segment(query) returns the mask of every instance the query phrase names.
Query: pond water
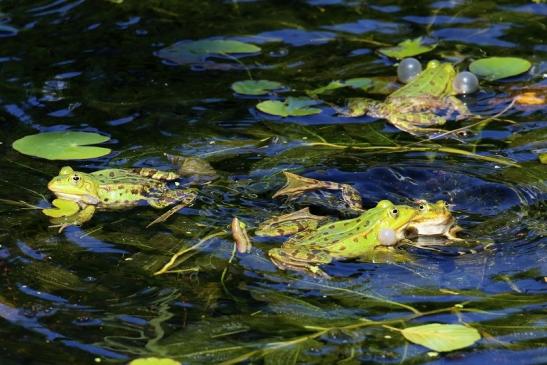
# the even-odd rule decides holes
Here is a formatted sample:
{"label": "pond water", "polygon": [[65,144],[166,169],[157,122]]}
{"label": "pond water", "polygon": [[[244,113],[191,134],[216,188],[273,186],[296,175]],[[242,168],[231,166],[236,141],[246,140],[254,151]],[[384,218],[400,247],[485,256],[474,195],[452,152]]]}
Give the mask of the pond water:
{"label": "pond water", "polygon": [[[349,88],[321,96],[320,115],[282,118],[257,111],[257,102],[301,95],[335,80],[380,76],[395,79],[397,62],[377,53],[378,48],[419,37],[440,43],[434,50],[418,57],[424,66],[429,59],[443,59],[465,69],[470,60],[490,56],[513,56],[528,59],[533,67],[526,74],[493,82],[481,81],[481,91],[462,98],[472,112],[484,118],[502,113],[514,96],[529,91],[545,99],[547,64],[546,25],[547,5],[542,1],[372,1],[314,0],[288,1],[124,0],[6,0],[1,2],[0,107],[0,212],[0,364],[65,364],[124,363],[139,357],[169,357],[184,363],[435,363],[546,364],[546,170],[537,157],[547,151],[546,104],[515,103],[497,119],[471,129],[466,135],[425,141],[372,116],[349,118],[335,113],[352,96],[371,96],[381,101],[385,96]],[[273,193],[284,185],[284,170],[313,178],[349,184],[358,190],[367,209],[385,198],[402,205],[417,199],[447,200],[461,228],[462,243],[441,241],[433,250],[405,245],[398,249],[408,259],[383,262],[360,260],[336,261],[324,267],[331,280],[275,268],[266,252],[283,240],[252,237],[252,228],[268,218],[311,204],[315,214],[325,213],[328,195],[312,195],[308,201],[272,199]],[[201,189],[197,201],[160,224],[145,228],[161,211],[145,206],[123,211],[99,212],[86,224],[57,233],[41,210],[24,208],[18,201],[45,208],[53,198],[46,184],[65,164],[86,173],[106,168],[151,167],[166,170],[174,168],[163,153],[203,158],[216,170],[217,178],[210,181],[189,177]],[[31,133],[69,130],[95,132],[110,136],[111,154],[101,158],[73,161],[51,161],[22,155],[10,147],[15,140]],[[406,341],[397,329],[428,323],[466,324],[479,330],[482,339],[470,347],[440,354]],[[204,57],[178,64],[160,57],[162,49],[176,42],[207,39],[240,40],[262,48],[253,54]],[[250,78],[281,82],[282,91],[259,97],[236,95],[229,85]],[[236,215],[249,226],[254,247],[249,254],[234,254],[228,225]],[[202,242],[175,263],[171,273],[154,275],[175,253]],[[447,130],[473,124],[478,120],[448,121]]]}

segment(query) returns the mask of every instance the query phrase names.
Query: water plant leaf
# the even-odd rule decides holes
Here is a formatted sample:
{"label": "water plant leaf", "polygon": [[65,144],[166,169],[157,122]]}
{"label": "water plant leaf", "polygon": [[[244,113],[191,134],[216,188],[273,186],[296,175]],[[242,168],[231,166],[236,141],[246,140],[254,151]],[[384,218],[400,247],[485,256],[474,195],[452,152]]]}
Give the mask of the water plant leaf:
{"label": "water plant leaf", "polygon": [[199,40],[197,41],[184,41],[178,42],[168,47],[162,49],[157,52],[157,56],[175,63],[180,64],[199,63],[204,61],[207,57],[215,55],[250,54],[261,52],[261,48],[253,44],[232,40]]}
{"label": "water plant leaf", "polygon": [[42,210],[43,214],[53,218],[66,217],[71,216],[77,213],[80,209],[79,205],[75,202],[63,199],[54,199],[52,205],[56,208],[47,208]]}
{"label": "water plant leaf", "polygon": [[133,360],[127,365],[180,365],[180,362],[167,358],[162,358],[151,357],[147,358],[142,358]]}
{"label": "water plant leaf", "polygon": [[489,57],[472,62],[469,66],[470,71],[479,76],[487,80],[492,81],[521,74],[529,70],[532,64],[527,60],[515,57]]}
{"label": "water plant leaf", "polygon": [[303,116],[317,114],[321,112],[321,109],[308,107],[320,103],[316,100],[306,98],[288,97],[284,102],[276,100],[269,100],[256,104],[257,109],[265,113],[284,117],[293,116]]}
{"label": "water plant leaf", "polygon": [[436,43],[427,45],[423,44],[421,37],[414,39],[408,39],[400,43],[396,46],[392,47],[380,48],[379,52],[389,57],[400,59],[410,57],[428,52],[434,49],[437,45]]}
{"label": "water plant leaf", "polygon": [[108,148],[98,147],[88,145],[106,142],[111,138],[97,133],[65,131],[67,132],[53,132],[30,135],[17,140],[11,146],[19,152],[28,155],[53,160],[69,160],[95,158],[107,155],[112,151]]}
{"label": "water plant leaf", "polygon": [[283,86],[281,83],[273,81],[265,80],[246,80],[244,81],[240,81],[234,82],[231,86],[232,89],[239,94],[246,95],[264,95],[269,93],[270,91],[282,88]]}
{"label": "water plant leaf", "polygon": [[430,324],[405,328],[401,332],[406,339],[412,342],[423,346],[438,352],[447,352],[471,346],[473,344],[481,338],[479,332],[474,328],[464,326],[455,324],[445,324],[434,323]]}
{"label": "water plant leaf", "polygon": [[538,155],[540,162],[543,164],[547,164],[547,153],[542,153]]}

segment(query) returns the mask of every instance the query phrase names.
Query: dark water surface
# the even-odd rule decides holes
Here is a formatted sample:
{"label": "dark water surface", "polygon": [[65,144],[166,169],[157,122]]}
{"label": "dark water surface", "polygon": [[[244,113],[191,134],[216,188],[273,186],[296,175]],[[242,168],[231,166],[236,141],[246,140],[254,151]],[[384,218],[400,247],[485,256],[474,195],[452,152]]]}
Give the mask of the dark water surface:
{"label": "dark water surface", "polygon": [[[419,60],[519,56],[530,60],[534,67],[524,75],[492,83],[482,82],[480,92],[464,98],[473,112],[488,116],[500,112],[520,89],[532,87],[545,95],[547,64],[546,25],[547,5],[526,1],[344,1],[330,0],[284,1],[127,0],[120,4],[102,0],[0,1],[0,186],[0,198],[43,206],[52,198],[45,185],[68,162],[43,160],[22,155],[10,148],[13,141],[31,133],[66,130],[98,132],[110,136],[113,153],[103,158],[69,162],[76,170],[91,171],[108,167],[138,167],[173,168],[162,153],[202,157],[218,171],[219,179],[202,186],[198,202],[161,224],[145,228],[160,212],[148,207],[96,214],[84,227],[71,227],[59,235],[40,211],[0,202],[0,364],[69,364],[124,363],[135,357],[166,356],[188,363],[239,361],[257,363],[459,363],[534,364],[547,363],[545,178],[547,174],[537,155],[546,151],[545,105],[512,107],[503,117],[516,122],[495,121],[461,140],[446,139],[433,142],[487,156],[511,158],[518,167],[445,152],[332,148],[327,143],[373,146],[419,146],[419,140],[379,120],[367,117],[353,119],[338,117],[329,105],[343,105],[345,97],[366,95],[351,89],[329,97],[318,116],[282,119],[257,112],[253,105],[276,95],[259,98],[236,96],[229,85],[250,78],[278,81],[287,86],[282,95],[300,96],[335,79],[396,75],[393,61],[376,53],[378,47],[421,36],[440,41],[439,47]],[[335,279],[323,280],[276,269],[266,256],[267,250],[282,243],[275,239],[256,239],[251,254],[232,257],[233,241],[225,235],[205,243],[176,268],[181,273],[153,276],[177,250],[196,244],[202,237],[226,229],[235,215],[253,227],[272,215],[293,210],[296,206],[270,197],[283,183],[282,170],[353,185],[360,191],[367,208],[384,198],[402,204],[414,199],[447,200],[452,206],[466,243],[443,246],[439,251],[403,248],[412,258],[404,263],[336,262],[324,268]],[[423,347],[407,343],[399,333],[381,326],[365,326],[367,320],[402,319],[389,324],[397,329],[425,323],[470,323],[484,337],[472,347],[436,356]],[[175,65],[157,57],[158,50],[181,40],[238,39],[261,45],[261,53],[244,57],[211,57],[191,64]],[[456,255],[461,247],[491,246],[474,254]]]}

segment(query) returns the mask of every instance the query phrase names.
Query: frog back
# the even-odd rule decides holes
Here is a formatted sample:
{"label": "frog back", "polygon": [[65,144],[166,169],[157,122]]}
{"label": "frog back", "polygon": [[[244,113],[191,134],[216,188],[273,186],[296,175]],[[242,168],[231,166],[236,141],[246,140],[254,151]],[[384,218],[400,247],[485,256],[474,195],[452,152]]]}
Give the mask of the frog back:
{"label": "frog back", "polygon": [[373,218],[378,214],[377,208],[373,208],[360,216],[356,218],[326,224],[318,228],[315,232],[311,233],[305,237],[302,237],[296,241],[291,239],[287,244],[294,246],[307,245],[309,248],[327,251],[333,257],[344,257],[346,258],[359,256],[368,251],[376,245],[377,235],[374,235],[376,223]]}
{"label": "frog back", "polygon": [[157,195],[160,196],[166,189],[165,183],[142,176],[128,170],[116,169],[106,169],[92,173],[98,184],[98,196],[100,200],[98,207],[112,209],[132,207],[137,205],[142,201],[147,201]]}
{"label": "frog back", "polygon": [[454,93],[452,82],[456,74],[454,67],[449,63],[441,63],[436,60],[432,60],[428,64],[425,70],[423,71],[410,82],[394,92],[387,99],[391,100],[403,97],[406,98],[427,95],[438,97],[453,95]]}

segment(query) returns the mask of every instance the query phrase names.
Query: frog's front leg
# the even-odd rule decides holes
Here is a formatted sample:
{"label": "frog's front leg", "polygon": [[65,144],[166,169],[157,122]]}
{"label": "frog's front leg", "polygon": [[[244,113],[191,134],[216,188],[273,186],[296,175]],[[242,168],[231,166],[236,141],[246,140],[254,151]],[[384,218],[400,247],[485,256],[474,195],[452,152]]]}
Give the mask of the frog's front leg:
{"label": "frog's front leg", "polygon": [[444,105],[448,106],[448,115],[450,115],[454,112],[457,112],[458,114],[456,118],[458,120],[464,119],[472,115],[467,106],[461,100],[454,96],[448,96],[445,99]]}
{"label": "frog's front leg", "polygon": [[272,262],[281,270],[293,270],[295,271],[309,273],[316,277],[321,277],[327,279],[332,278],[318,266],[320,265],[329,263],[333,260],[331,256],[324,252],[311,252],[305,253],[305,250],[278,248],[269,250],[268,254]]}
{"label": "frog's front leg", "polygon": [[71,225],[75,225],[79,226],[88,221],[92,218],[96,210],[96,206],[92,205],[88,205],[76,213],[70,216],[66,216],[54,218],[51,219],[52,225],[49,227],[59,227],[59,234],[66,228]]}
{"label": "frog's front leg", "polygon": [[341,114],[348,117],[357,117],[365,115],[369,115],[373,117],[377,117],[378,112],[382,107],[383,103],[376,100],[371,99],[367,98],[349,98],[347,105],[347,111]]}

